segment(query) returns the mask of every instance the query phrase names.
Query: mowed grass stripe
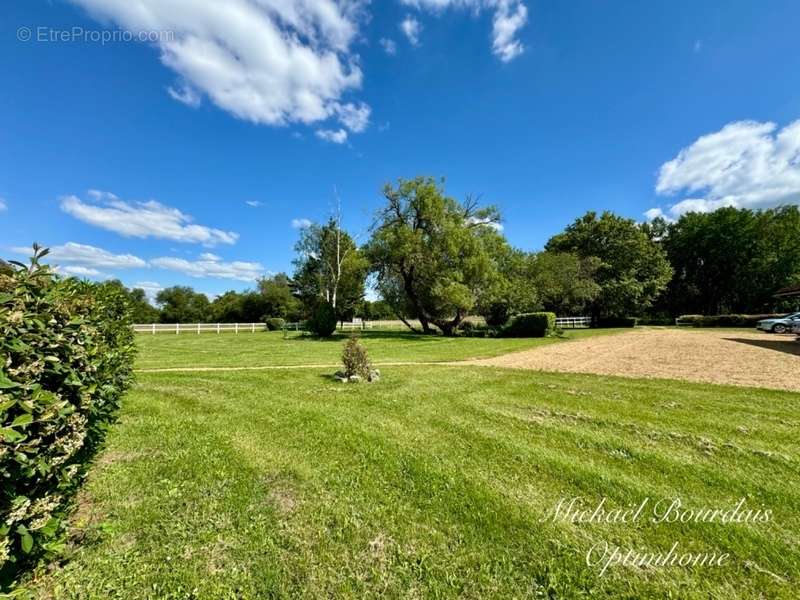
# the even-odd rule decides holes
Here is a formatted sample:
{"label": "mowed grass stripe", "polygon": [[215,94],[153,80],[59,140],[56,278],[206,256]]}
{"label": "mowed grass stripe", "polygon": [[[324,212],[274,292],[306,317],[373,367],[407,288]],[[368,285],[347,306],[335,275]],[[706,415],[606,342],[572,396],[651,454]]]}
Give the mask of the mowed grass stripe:
{"label": "mowed grass stripe", "polygon": [[[387,368],[379,385],[341,385],[317,370],[263,372],[142,375],[109,442],[106,460],[95,471],[86,489],[105,524],[65,568],[40,580],[38,589],[68,597],[248,597],[565,597],[718,597],[722,598],[791,597],[797,582],[800,491],[797,439],[790,434],[800,415],[797,394],[672,382],[439,366]],[[726,507],[746,494],[748,506],[773,508],[775,519],[764,526],[729,526],[702,524],[572,525],[540,521],[561,497],[576,495],[625,506],[649,497],[679,496],[692,506]],[[684,550],[732,552],[736,564],[722,569],[615,570],[601,578],[583,559],[588,548],[600,539],[630,547],[667,551],[676,540]]]}

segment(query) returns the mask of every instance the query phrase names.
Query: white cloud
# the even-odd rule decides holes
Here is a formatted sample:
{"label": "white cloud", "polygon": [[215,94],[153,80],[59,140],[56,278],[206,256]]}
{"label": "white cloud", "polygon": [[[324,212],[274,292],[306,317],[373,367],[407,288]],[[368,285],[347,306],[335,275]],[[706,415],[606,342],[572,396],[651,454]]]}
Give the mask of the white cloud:
{"label": "white cloud", "polygon": [[211,278],[230,279],[248,282],[254,281],[266,273],[261,263],[240,261],[224,262],[220,257],[209,254],[203,254],[198,261],[190,261],[185,259],[172,257],[162,257],[151,260],[150,264],[155,267],[179,272],[195,278]]}
{"label": "white cloud", "polygon": [[688,212],[708,212],[724,206],[764,208],[785,204],[800,204],[800,119],[779,130],[775,123],[767,122],[743,121],[730,123],[717,132],[700,137],[692,145],[681,150],[677,157],[661,166],[656,187],[657,194],[671,196],[682,192],[690,196],[668,207],[666,211],[651,209],[650,214],[668,214],[674,218]]}
{"label": "white cloud", "polygon": [[73,0],[99,20],[111,22],[126,30],[136,32],[159,32],[157,43],[161,62],[178,75],[178,85],[167,90],[173,98],[190,105],[199,104],[202,95],[207,96],[215,105],[239,118],[260,124],[281,125],[297,122],[314,123],[337,116],[337,107],[344,95],[361,87],[362,75],[357,56],[351,48],[365,15],[366,0],[229,0],[213,2],[206,0]]}
{"label": "white cloud", "polygon": [[[129,254],[114,254],[108,251],[94,246],[69,242],[63,245],[50,248],[50,253],[47,258],[58,264],[65,263],[90,268],[142,268],[147,267],[147,263],[139,257]],[[24,255],[31,255],[31,248],[16,247],[11,249],[16,253]]]}
{"label": "white cloud", "polygon": [[504,227],[501,223],[495,222],[488,219],[482,219],[475,217],[471,217],[466,221],[470,224],[481,224],[489,227],[497,231],[503,231]]}
{"label": "white cloud", "polygon": [[348,138],[348,133],[344,129],[332,130],[322,129],[315,132],[316,136],[323,140],[338,144],[342,144],[346,142]]}
{"label": "white cloud", "polygon": [[292,227],[296,229],[302,229],[310,227],[312,225],[312,221],[308,219],[304,218],[294,218],[291,222]]}
{"label": "white cloud", "polygon": [[69,266],[59,269],[62,271],[70,275],[81,277],[108,278],[108,275],[96,269],[82,266]]}
{"label": "white cloud", "polygon": [[156,282],[148,281],[141,281],[132,285],[131,288],[136,289],[142,289],[151,305],[156,305],[156,297],[159,292],[164,289],[162,285]]}
{"label": "white cloud", "polygon": [[61,199],[61,209],[76,218],[92,225],[130,237],[145,238],[152,237],[190,243],[201,243],[207,246],[213,246],[219,244],[233,244],[238,240],[239,234],[192,223],[192,217],[175,208],[169,207],[153,200],[142,202],[126,202],[109,193],[93,190],[88,193],[96,202],[84,202],[76,196],[68,196]]}
{"label": "white cloud", "polygon": [[363,103],[357,105],[350,103],[342,105],[337,105],[336,112],[338,118],[350,131],[358,133],[363,131],[367,128],[371,111],[369,106]]}
{"label": "white cloud", "polygon": [[401,22],[399,26],[401,30],[413,47],[419,45],[419,37],[421,30],[421,25],[418,20],[408,14]]}
{"label": "white cloud", "polygon": [[171,86],[167,88],[169,95],[174,99],[193,108],[199,107],[202,101],[202,97],[197,91],[197,90],[187,85],[182,85],[179,90]]}
{"label": "white cloud", "polygon": [[493,52],[502,62],[509,62],[524,52],[524,47],[518,38],[519,31],[527,24],[528,8],[522,0],[401,0],[402,4],[422,10],[426,10],[436,13],[440,13],[447,9],[465,9],[475,14],[485,10],[493,12],[492,43]]}
{"label": "white cloud", "polygon": [[395,41],[391,39],[385,38],[380,38],[379,42],[384,51],[389,55],[395,55],[397,51],[397,45]]}
{"label": "white cloud", "polygon": [[0,198],[0,212],[6,211],[7,209],[7,204],[4,198]]}
{"label": "white cloud", "polygon": [[250,201],[245,201],[245,202],[248,206],[256,208],[262,206],[263,204],[262,202],[255,200],[248,200]]}

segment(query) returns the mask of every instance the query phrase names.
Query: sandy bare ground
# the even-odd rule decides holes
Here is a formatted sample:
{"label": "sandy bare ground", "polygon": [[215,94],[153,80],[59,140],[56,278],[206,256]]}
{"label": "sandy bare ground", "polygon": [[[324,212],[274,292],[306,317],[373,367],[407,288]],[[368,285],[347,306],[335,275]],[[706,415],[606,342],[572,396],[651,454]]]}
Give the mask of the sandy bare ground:
{"label": "sandy bare ground", "polygon": [[585,373],[643,378],[663,378],[722,384],[800,391],[800,345],[793,335],[781,335],[730,330],[684,330],[643,328],[622,334],[596,337],[552,345],[493,358],[470,361],[471,364],[548,371]]}

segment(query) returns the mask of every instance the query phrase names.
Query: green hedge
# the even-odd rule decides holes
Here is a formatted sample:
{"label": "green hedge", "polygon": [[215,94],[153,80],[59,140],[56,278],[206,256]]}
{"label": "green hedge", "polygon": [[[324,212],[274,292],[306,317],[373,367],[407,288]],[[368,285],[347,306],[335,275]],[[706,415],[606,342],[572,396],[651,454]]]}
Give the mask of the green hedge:
{"label": "green hedge", "polygon": [[755,327],[757,322],[764,319],[779,318],[785,317],[788,313],[782,313],[778,314],[760,314],[756,315],[744,314],[712,315],[683,315],[678,318],[684,324],[696,327]]}
{"label": "green hedge", "polygon": [[600,317],[593,326],[600,328],[634,328],[637,324],[637,318],[633,317]]}
{"label": "green hedge", "polygon": [[536,312],[534,313],[527,313],[514,316],[504,330],[503,335],[507,337],[545,337],[551,335],[555,332],[556,324],[556,317],[555,313],[549,312]]}
{"label": "green hedge", "polygon": [[31,266],[0,264],[0,589],[8,587],[34,560],[60,553],[65,531],[64,516],[71,497],[82,480],[89,461],[101,443],[108,427],[115,419],[121,396],[131,383],[135,348],[127,299],[116,286],[56,277],[52,270],[37,261],[47,253],[35,247]]}
{"label": "green hedge", "polygon": [[322,301],[315,308],[311,317],[307,323],[308,329],[314,334],[320,337],[326,338],[332,336],[336,330],[337,324],[337,317],[334,309],[330,303]]}
{"label": "green hedge", "polygon": [[269,331],[275,331],[282,330],[285,324],[285,320],[282,318],[275,317],[266,319],[266,326]]}

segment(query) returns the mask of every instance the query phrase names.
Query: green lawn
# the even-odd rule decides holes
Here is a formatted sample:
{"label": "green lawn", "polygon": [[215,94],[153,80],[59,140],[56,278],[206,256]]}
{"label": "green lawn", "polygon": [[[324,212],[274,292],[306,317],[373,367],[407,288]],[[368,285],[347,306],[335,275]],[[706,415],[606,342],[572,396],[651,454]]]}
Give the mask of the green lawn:
{"label": "green lawn", "polygon": [[[800,568],[800,396],[791,393],[707,385],[433,365],[421,367],[385,367],[379,384],[336,384],[325,368],[278,371],[140,374],[83,493],[75,526],[82,539],[65,565],[38,576],[32,587],[40,597],[109,599],[322,597],[611,598],[797,598]],[[678,496],[689,508],[729,508],[745,497],[747,508],[771,508],[773,517],[763,524],[674,523],[576,524],[541,522],[562,497],[582,496],[591,508],[604,496],[613,507]],[[602,542],[632,549],[667,552],[676,541],[682,552],[729,552],[731,561],[722,567],[612,568],[603,576],[584,560],[589,548]],[[188,357],[189,337],[145,341],[144,364],[177,364]],[[334,359],[339,345],[307,340],[295,342],[310,348],[277,355],[284,360]],[[382,359],[410,358],[411,339],[391,343],[375,337],[372,348]],[[448,358],[498,350],[473,339],[475,351],[447,340],[439,346]],[[235,346],[236,337],[202,337],[254,362],[263,358],[257,350]],[[279,346],[268,334],[237,342]],[[441,358],[427,340],[418,342],[430,358]]]}
{"label": "green lawn", "polygon": [[[340,360],[342,343],[350,334],[339,334],[329,339],[317,339],[293,333],[286,340],[281,332],[225,333],[138,335],[140,351],[137,367],[142,369],[182,367],[236,367],[335,364]],[[395,331],[367,331],[360,335],[373,360],[377,362],[423,362],[448,361],[495,356],[540,345],[589,336],[613,334],[625,330],[613,329],[567,330],[562,338],[478,338],[427,336]]]}

